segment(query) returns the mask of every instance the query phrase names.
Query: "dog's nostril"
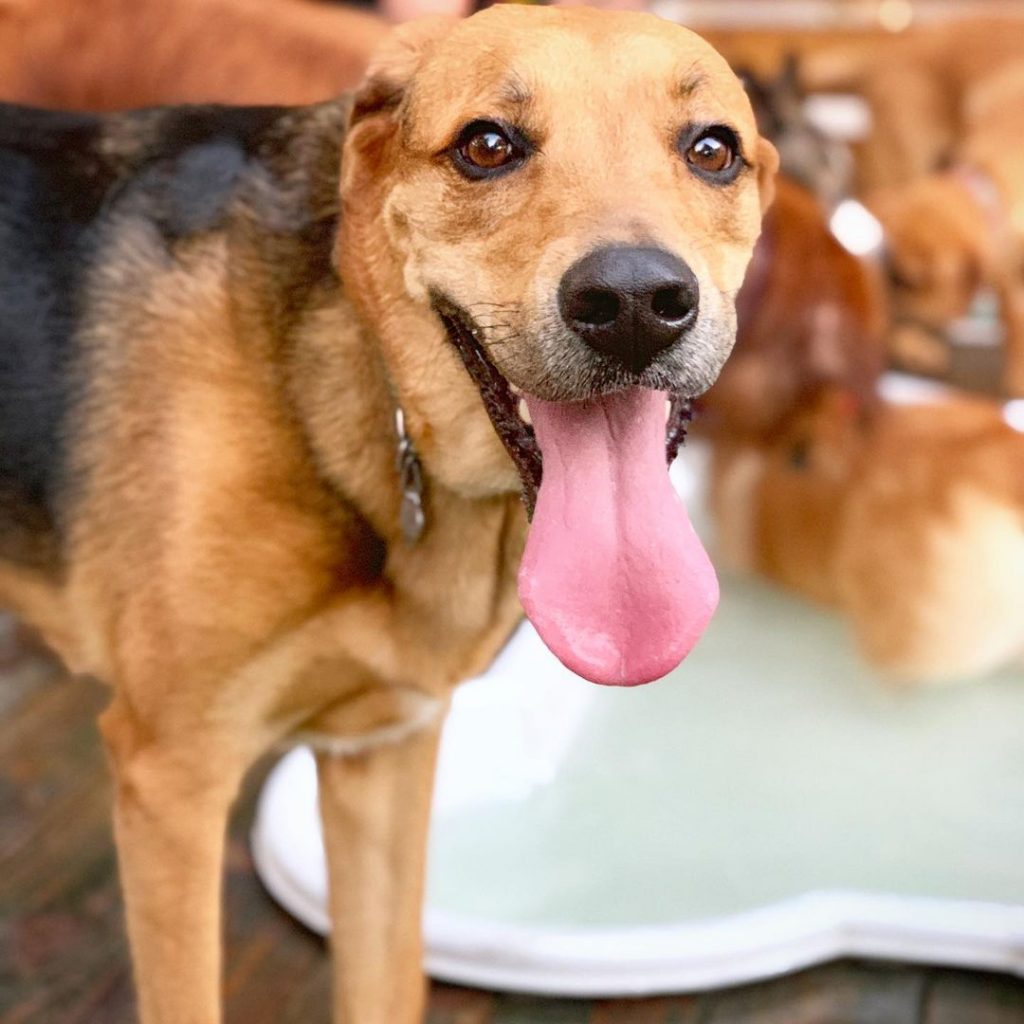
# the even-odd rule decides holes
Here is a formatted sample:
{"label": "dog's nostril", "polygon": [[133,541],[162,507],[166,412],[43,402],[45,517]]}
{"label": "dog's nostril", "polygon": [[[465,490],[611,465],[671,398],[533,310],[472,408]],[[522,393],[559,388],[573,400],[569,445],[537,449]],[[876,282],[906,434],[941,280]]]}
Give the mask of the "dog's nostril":
{"label": "dog's nostril", "polygon": [[680,286],[662,288],[655,291],[651,301],[651,308],[655,315],[660,319],[667,322],[681,321],[691,312],[692,304],[690,297]]}
{"label": "dog's nostril", "polygon": [[613,323],[618,318],[621,308],[621,302],[616,294],[607,290],[595,289],[586,289],[579,294],[575,308],[572,312],[573,319],[579,323],[597,327]]}

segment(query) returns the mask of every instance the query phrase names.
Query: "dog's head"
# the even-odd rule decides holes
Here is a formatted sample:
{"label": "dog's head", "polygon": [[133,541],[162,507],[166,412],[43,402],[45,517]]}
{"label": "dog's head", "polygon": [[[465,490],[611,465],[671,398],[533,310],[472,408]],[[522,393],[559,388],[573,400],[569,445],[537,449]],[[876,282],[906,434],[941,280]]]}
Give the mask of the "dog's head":
{"label": "dog's head", "polygon": [[898,320],[914,322],[937,331],[967,312],[979,287],[991,276],[993,256],[992,229],[985,212],[965,182],[953,172],[924,177],[904,187],[877,192],[867,202],[883,226],[886,242],[886,266],[890,281],[894,316]]}
{"label": "dog's head", "polygon": [[[553,558],[530,553],[552,517],[542,509],[556,500],[562,522],[579,501],[583,520],[609,516],[604,540],[592,536],[591,558],[620,558],[605,547],[620,545],[626,528],[614,520],[628,516],[643,533],[658,533],[649,511],[665,481],[666,431],[675,438],[680,424],[665,424],[665,399],[675,399],[675,409],[713,383],[734,342],[734,303],[771,191],[778,156],[758,134],[743,86],[718,54],[691,32],[649,15],[509,6],[494,8],[462,22],[426,21],[405,26],[378,56],[354,102],[343,162],[341,267],[352,297],[381,336],[399,397],[429,426],[433,441],[471,378],[519,474],[529,507],[544,477],[523,571]],[[461,464],[435,470],[446,484],[469,490],[485,480],[492,489],[509,489],[508,459],[497,472],[472,436],[480,417],[460,417]],[[434,332],[417,331],[420,356],[394,351],[386,336],[408,340],[414,325],[430,321]],[[641,480],[647,449],[657,439],[662,481]],[[528,612],[544,586],[523,587]],[[444,413],[426,392],[443,386]]]}

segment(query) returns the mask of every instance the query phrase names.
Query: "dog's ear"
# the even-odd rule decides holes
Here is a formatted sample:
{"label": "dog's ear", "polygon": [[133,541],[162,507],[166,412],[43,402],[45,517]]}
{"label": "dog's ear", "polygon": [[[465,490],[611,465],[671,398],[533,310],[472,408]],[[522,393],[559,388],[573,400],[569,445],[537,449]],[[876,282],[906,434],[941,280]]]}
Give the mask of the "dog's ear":
{"label": "dog's ear", "polygon": [[342,160],[342,197],[361,194],[374,183],[381,185],[386,179],[402,119],[404,102],[411,82],[433,45],[450,31],[456,20],[450,17],[436,16],[412,21],[396,29],[384,42],[371,60],[365,78],[353,96]]}
{"label": "dog's ear", "polygon": [[757,171],[761,210],[763,214],[772,203],[775,193],[775,179],[779,166],[779,155],[775,146],[767,139],[762,136],[757,139],[755,162]]}
{"label": "dog's ear", "polygon": [[446,16],[431,16],[415,20],[396,28],[378,49],[372,58],[363,81],[355,93],[348,127],[353,128],[369,118],[381,115],[393,115],[400,107],[408,86],[430,48],[450,31],[458,19]]}

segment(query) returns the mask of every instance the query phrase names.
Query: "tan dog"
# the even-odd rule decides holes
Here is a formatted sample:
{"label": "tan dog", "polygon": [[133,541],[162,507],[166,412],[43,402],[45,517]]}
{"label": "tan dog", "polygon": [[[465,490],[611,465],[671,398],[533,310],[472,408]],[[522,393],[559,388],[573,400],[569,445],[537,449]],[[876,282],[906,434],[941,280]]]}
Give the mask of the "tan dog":
{"label": "tan dog", "polygon": [[810,50],[801,58],[801,80],[808,91],[838,91],[859,93],[868,101],[873,125],[858,154],[858,188],[862,194],[910,183],[947,165],[978,120],[970,96],[985,82],[1000,77],[1008,67],[1024,59],[1024,19],[951,19],[937,24],[913,28],[898,35],[881,36]]}
{"label": "tan dog", "polygon": [[[104,678],[114,691],[101,723],[117,785],[116,830],[143,1024],[213,1024],[220,1019],[219,893],[224,821],[246,768],[269,747],[307,737],[317,744],[336,964],[335,1019],[353,1024],[412,1024],[423,1009],[419,920],[432,769],[441,719],[452,685],[486,667],[520,616],[515,577],[527,525],[519,495],[537,503],[523,573],[535,621],[557,654],[604,682],[642,682],[682,655],[675,634],[711,608],[692,604],[701,571],[693,540],[663,526],[672,505],[664,457],[678,441],[678,418],[663,419],[666,394],[677,409],[712,382],[733,344],[734,306],[778,158],[757,132],[742,87],[720,57],[693,34],[650,16],[500,7],[459,24],[433,20],[409,26],[382,50],[355,98],[308,108],[171,109],[100,118],[0,108],[0,169],[12,186],[0,200],[0,397],[0,600],[36,625],[74,670]],[[524,392],[537,431],[518,418],[515,388]]]}
{"label": "tan dog", "polygon": [[717,448],[712,488],[723,557],[738,570],[758,572],[813,600],[837,607],[849,620],[861,651],[883,674],[904,682],[959,680],[990,672],[1024,651],[1024,437],[1008,425],[998,404],[955,395],[926,405],[883,405],[877,415],[862,417],[847,395],[837,391],[796,421],[771,445],[721,443]]}
{"label": "tan dog", "polygon": [[389,32],[384,20],[344,6],[310,0],[87,0],[0,0],[0,99],[65,110],[108,111],[169,103],[204,102],[262,103],[311,103],[333,97],[359,83],[373,50]]}
{"label": "tan dog", "polygon": [[890,343],[897,361],[910,368],[941,374],[949,369],[949,349],[944,333],[952,322],[967,313],[979,288],[992,289],[998,299],[1005,340],[1003,386],[1008,394],[1024,394],[1024,20],[958,20],[875,43],[810,54],[804,64],[804,81],[810,88],[855,90],[866,97],[872,112],[872,129],[858,155],[859,190],[884,227],[897,328]]}
{"label": "tan dog", "polygon": [[952,150],[954,166],[897,188],[879,191],[868,197],[868,203],[881,221],[886,235],[887,262],[892,283],[893,309],[897,322],[934,337],[933,351],[917,357],[925,369],[945,370],[941,333],[952,321],[967,314],[980,287],[992,289],[998,301],[1003,332],[1004,367],[1001,381],[1006,394],[1024,395],[1024,113],[1024,58],[977,85],[966,102],[968,111],[963,133]]}

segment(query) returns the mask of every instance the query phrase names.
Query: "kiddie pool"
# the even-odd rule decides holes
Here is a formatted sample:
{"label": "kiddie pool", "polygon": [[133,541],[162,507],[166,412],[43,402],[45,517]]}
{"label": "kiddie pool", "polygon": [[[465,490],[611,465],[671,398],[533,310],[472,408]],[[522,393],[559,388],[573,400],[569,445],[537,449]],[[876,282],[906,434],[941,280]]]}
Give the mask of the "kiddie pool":
{"label": "kiddie pool", "polygon": [[[525,624],[487,675],[460,688],[446,729],[435,804],[425,922],[428,972],[440,979],[498,989],[585,996],[683,991],[754,980],[845,954],[1024,972],[1024,670],[958,686],[908,691],[889,689],[858,661],[839,620],[765,585],[725,577],[720,610],[688,661],[663,681],[634,690],[611,690],[583,682],[560,666]],[[312,757],[297,749],[276,766],[262,795],[252,839],[259,873],[272,896],[309,927],[326,932],[325,883]],[[695,493],[701,450],[690,447],[673,471],[679,489]]]}

